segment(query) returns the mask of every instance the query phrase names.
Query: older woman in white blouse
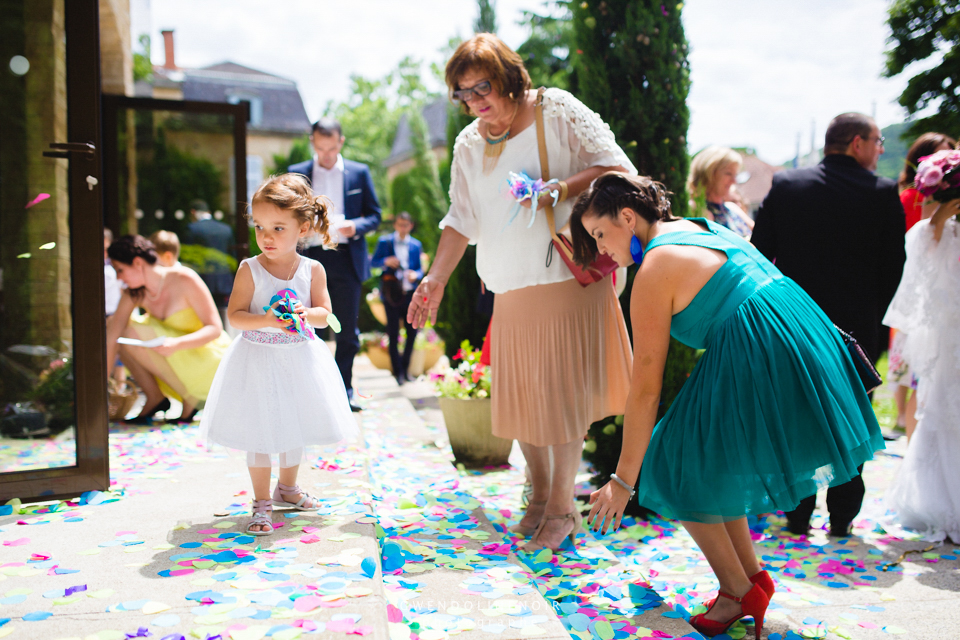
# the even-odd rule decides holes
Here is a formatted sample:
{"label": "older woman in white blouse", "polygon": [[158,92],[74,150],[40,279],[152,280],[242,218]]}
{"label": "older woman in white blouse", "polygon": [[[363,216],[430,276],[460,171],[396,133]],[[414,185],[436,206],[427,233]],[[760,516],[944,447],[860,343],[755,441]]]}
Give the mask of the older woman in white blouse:
{"label": "older woman in white blouse", "polygon": [[[624,412],[633,358],[624,321],[610,277],[583,289],[561,259],[546,260],[551,237],[542,211],[528,228],[531,212],[527,207],[510,223],[514,202],[504,194],[507,173],[524,171],[533,178],[541,177],[535,117],[536,92],[519,56],[494,35],[480,33],[460,45],[446,66],[446,81],[453,97],[478,117],[456,138],[451,173],[451,208],[441,223],[442,235],[434,264],[414,295],[407,316],[417,327],[435,319],[447,282],[469,244],[477,244],[477,270],[489,290],[496,293],[491,333],[493,435],[519,441],[532,479],[533,494],[525,515],[511,530],[534,538],[524,549],[558,548],[567,537],[574,541],[582,520],[574,505],[574,479],[581,460],[583,439],[592,421]],[[562,200],[555,208],[556,225],[562,227],[570,216],[571,200],[606,170],[637,173],[605,122],[568,92],[550,88],[543,94],[544,126],[550,174],[562,181],[552,186]]]}

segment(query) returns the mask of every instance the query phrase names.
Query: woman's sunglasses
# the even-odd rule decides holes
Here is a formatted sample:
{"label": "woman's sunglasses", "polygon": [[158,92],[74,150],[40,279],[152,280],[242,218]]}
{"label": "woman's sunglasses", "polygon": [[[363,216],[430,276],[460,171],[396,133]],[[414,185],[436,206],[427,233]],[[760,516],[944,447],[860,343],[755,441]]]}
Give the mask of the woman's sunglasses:
{"label": "woman's sunglasses", "polygon": [[483,97],[488,95],[492,90],[492,86],[490,81],[483,81],[469,88],[460,89],[453,92],[453,98],[458,101],[463,102],[470,102],[476,97]]}

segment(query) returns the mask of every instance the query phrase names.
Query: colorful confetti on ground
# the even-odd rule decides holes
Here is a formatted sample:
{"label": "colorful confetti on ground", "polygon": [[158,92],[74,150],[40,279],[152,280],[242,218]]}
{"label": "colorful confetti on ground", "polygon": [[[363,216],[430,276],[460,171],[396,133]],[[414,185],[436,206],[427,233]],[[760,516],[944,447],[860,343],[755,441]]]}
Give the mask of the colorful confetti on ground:
{"label": "colorful confetti on ground", "polygon": [[[76,500],[0,506],[0,581],[12,581],[0,593],[0,636],[45,637],[37,624],[62,618],[61,612],[89,614],[92,601],[103,617],[96,640],[155,636],[159,640],[192,638],[287,639],[308,635],[377,635],[382,628],[393,640],[443,640],[453,635],[504,638],[568,635],[584,640],[616,640],[699,636],[674,630],[716,592],[716,582],[697,546],[675,522],[626,520],[621,531],[603,537],[581,532],[576,550],[567,543],[560,553],[517,554],[522,539],[505,531],[520,515],[521,469],[468,471],[454,467],[440,427],[420,424],[409,402],[400,398],[372,402],[363,415],[366,443],[325,450],[314,466],[324,481],[307,487],[323,501],[317,513],[277,513],[278,532],[261,539],[243,533],[248,516],[249,482],[244,471],[221,474],[211,492],[235,488],[235,500],[198,524],[181,522],[167,530],[149,533],[147,524],[129,526],[87,543],[84,531],[121,510],[144,504],[208,464],[241,469],[243,463],[224,450],[205,451],[195,426],[111,431],[112,492],[89,492]],[[918,636],[898,618],[893,586],[904,577],[957,576],[959,549],[949,544],[901,558],[902,551],[927,547],[886,535],[881,528],[882,493],[901,460],[894,451],[866,465],[867,501],[851,539],[827,538],[825,516],[818,510],[811,537],[785,535],[779,514],[750,520],[756,546],[778,587],[765,624],[771,639],[834,638],[866,640],[893,635]],[[91,561],[129,567],[151,578],[149,593],[129,593],[124,583],[104,584]],[[76,540],[70,555],[46,551],[31,532],[51,530]],[[62,458],[69,453],[45,443],[21,458],[24,463]],[[753,630],[739,623],[720,639],[737,640]],[[150,561],[124,564],[153,552]]]}

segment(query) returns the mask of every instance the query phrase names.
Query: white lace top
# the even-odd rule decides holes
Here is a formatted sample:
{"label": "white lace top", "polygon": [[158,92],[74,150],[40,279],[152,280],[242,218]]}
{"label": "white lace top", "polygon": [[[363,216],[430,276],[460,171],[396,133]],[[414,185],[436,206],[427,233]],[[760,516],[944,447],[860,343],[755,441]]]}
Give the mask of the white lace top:
{"label": "white lace top", "polygon": [[[536,125],[532,124],[508,141],[493,170],[487,174],[483,173],[484,140],[478,130],[479,121],[475,120],[458,135],[454,148],[451,171],[450,210],[440,223],[441,229],[449,226],[468,238],[471,244],[477,244],[477,271],[489,290],[500,293],[534,285],[561,282],[573,277],[561,258],[555,254],[550,267],[545,265],[550,238],[544,211],[537,212],[533,226],[529,227],[530,209],[523,207],[512,223],[507,224],[516,202],[509,196],[506,184],[508,173],[524,171],[533,179],[541,177]],[[544,94],[544,126],[551,178],[563,180],[591,166],[623,166],[635,175],[636,169],[618,145],[610,128],[601,118],[568,92],[549,88]],[[573,198],[554,207],[554,212],[558,229],[567,224],[572,208]]]}

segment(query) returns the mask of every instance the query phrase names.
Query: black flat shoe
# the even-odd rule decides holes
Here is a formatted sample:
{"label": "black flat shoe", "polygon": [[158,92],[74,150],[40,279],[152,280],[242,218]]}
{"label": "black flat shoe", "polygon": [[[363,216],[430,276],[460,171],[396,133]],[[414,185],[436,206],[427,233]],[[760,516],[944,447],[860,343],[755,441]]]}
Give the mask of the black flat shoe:
{"label": "black flat shoe", "polygon": [[171,405],[169,399],[163,397],[163,400],[158,403],[148,412],[134,418],[128,420],[124,420],[124,423],[135,425],[148,425],[153,424],[153,416],[158,412],[164,412],[170,409]]}
{"label": "black flat shoe", "polygon": [[351,400],[349,403],[350,408],[352,412],[361,412],[362,408]]}
{"label": "black flat shoe", "polygon": [[187,416],[182,415],[173,421],[178,424],[191,424],[194,420],[199,410],[198,408],[194,408]]}

